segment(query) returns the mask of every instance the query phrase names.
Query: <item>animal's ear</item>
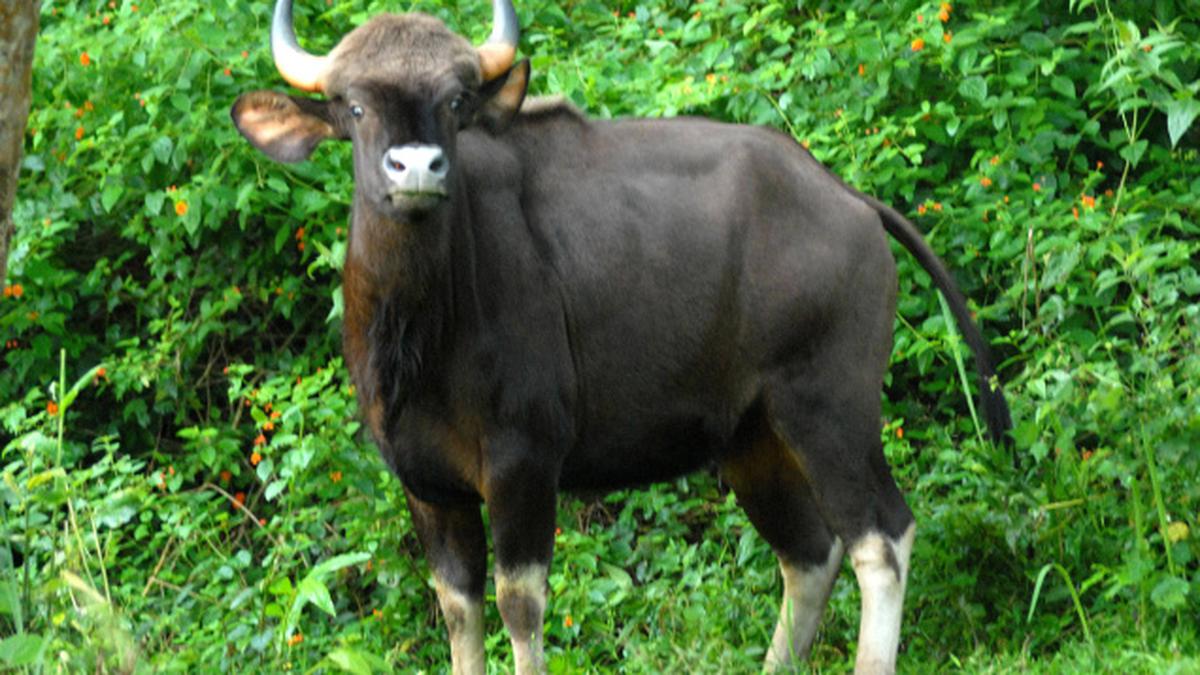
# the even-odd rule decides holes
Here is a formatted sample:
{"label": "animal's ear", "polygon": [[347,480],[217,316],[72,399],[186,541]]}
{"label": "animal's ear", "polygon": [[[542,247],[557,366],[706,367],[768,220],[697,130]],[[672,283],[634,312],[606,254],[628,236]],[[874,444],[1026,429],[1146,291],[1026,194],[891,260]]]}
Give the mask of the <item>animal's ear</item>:
{"label": "animal's ear", "polygon": [[530,71],[530,63],[528,59],[524,59],[511,68],[505,73],[483,84],[479,92],[482,102],[476,119],[491,133],[499,133],[506,129],[520,108],[526,94]]}
{"label": "animal's ear", "polygon": [[328,101],[299,97],[292,97],[278,92],[261,90],[240,95],[230,112],[237,130],[258,149],[276,161],[291,163],[306,160],[320,142],[329,138],[344,137],[337,129],[337,121],[332,114],[331,105]]}

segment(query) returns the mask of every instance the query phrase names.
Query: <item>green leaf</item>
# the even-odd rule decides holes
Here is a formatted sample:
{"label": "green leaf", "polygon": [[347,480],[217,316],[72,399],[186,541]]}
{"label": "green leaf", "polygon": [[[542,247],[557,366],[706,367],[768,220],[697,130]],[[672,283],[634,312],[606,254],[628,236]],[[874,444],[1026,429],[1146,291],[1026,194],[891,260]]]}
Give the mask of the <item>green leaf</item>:
{"label": "green leaf", "polygon": [[144,202],[146,209],[148,215],[154,216],[159,214],[166,199],[165,193],[161,191],[152,191],[145,194]]}
{"label": "green leaf", "polygon": [[104,188],[101,197],[101,204],[105,212],[111,212],[112,207],[116,204],[125,191],[124,187],[118,184],[110,184]]}
{"label": "green leaf", "polygon": [[968,99],[981,103],[987,98],[988,89],[987,82],[982,76],[969,76],[959,83],[958,90],[959,94]]}
{"label": "green leaf", "polygon": [[268,592],[274,595],[290,595],[293,591],[293,587],[290,578],[286,576],[282,576],[275,580],[268,588]]}
{"label": "green leaf", "polygon": [[1072,100],[1076,99],[1076,92],[1074,83],[1070,79],[1063,76],[1056,76],[1051,79],[1050,83],[1053,90],[1064,97]]}
{"label": "green leaf", "polygon": [[69,408],[83,388],[92,384],[98,371],[103,365],[97,364],[80,376],[68,391],[60,402],[60,414],[64,412]]}
{"label": "green leaf", "polygon": [[335,571],[351,566],[363,563],[370,559],[371,554],[364,552],[358,552],[338,555],[324,561],[315,566],[309,574],[310,577],[322,578]]}
{"label": "green leaf", "polygon": [[96,509],[96,518],[100,525],[112,529],[122,526],[131,520],[137,514],[137,501],[135,496],[127,492],[118,492],[105,499]]}
{"label": "green leaf", "polygon": [[343,671],[357,675],[371,675],[375,672],[368,658],[359,652],[347,647],[339,647],[331,652],[325,657],[326,661]]}
{"label": "green leaf", "polygon": [[287,486],[287,482],[281,479],[277,479],[268,484],[264,492],[264,496],[267,501],[273,501]]}
{"label": "green leaf", "polygon": [[1051,51],[1054,47],[1054,42],[1045,34],[1040,32],[1032,31],[1022,35],[1020,39],[1020,43],[1024,50],[1031,53],[1043,53]]}
{"label": "green leaf", "polygon": [[1161,609],[1167,611],[1174,611],[1184,606],[1190,591],[1190,587],[1187,581],[1173,576],[1167,576],[1155,586],[1150,595],[1152,602]]}
{"label": "green leaf", "polygon": [[328,589],[324,582],[310,574],[297,586],[296,607],[302,607],[306,604],[312,604],[332,617],[337,615]]}
{"label": "green leaf", "polygon": [[158,136],[151,145],[151,151],[155,159],[162,164],[167,164],[171,156],[174,146],[172,139],[167,136]]}
{"label": "green leaf", "polygon": [[1195,119],[1200,113],[1200,101],[1190,98],[1181,100],[1171,100],[1166,106],[1168,132],[1170,137],[1172,148],[1176,147],[1180,139],[1188,130]]}
{"label": "green leaf", "polygon": [[263,458],[256,468],[255,472],[260,481],[264,483],[268,481],[274,469],[274,462],[269,458]]}
{"label": "green leaf", "polygon": [[59,477],[66,476],[65,472],[60,466],[53,469],[43,471],[36,474],[29,479],[26,488],[32,490],[42,485],[50,482]]}
{"label": "green leaf", "polygon": [[1122,148],[1119,153],[1122,158],[1132,166],[1136,167],[1148,146],[1148,141],[1143,139],[1130,144]]}
{"label": "green leaf", "polygon": [[11,667],[19,667],[31,665],[38,661],[47,640],[40,635],[31,633],[18,633],[0,641],[0,656],[5,664]]}

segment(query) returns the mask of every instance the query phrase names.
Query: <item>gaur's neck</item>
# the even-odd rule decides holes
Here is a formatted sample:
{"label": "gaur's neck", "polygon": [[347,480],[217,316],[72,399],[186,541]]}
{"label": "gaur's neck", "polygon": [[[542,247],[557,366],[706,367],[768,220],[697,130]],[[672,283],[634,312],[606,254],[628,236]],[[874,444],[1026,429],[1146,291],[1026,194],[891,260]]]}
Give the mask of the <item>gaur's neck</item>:
{"label": "gaur's neck", "polygon": [[402,404],[418,385],[420,373],[431,364],[430,350],[436,349],[445,325],[442,296],[447,284],[449,251],[449,214],[435,214],[426,219],[407,223],[399,223],[381,217],[356,201],[347,253],[343,271],[343,337],[346,362],[359,393],[360,402],[374,431],[379,434],[384,420],[394,418],[395,407]]}

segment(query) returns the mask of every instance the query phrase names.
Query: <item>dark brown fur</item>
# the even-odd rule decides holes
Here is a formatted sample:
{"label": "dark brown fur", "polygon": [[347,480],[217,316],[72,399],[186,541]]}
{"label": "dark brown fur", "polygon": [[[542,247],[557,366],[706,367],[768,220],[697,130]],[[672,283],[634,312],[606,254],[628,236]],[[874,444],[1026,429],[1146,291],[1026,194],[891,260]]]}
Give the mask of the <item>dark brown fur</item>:
{"label": "dark brown fur", "polygon": [[[891,348],[896,279],[885,228],[915,254],[947,296],[989,386],[994,376],[985,345],[948,273],[911,225],[892,210],[846,187],[790,139],[771,131],[695,119],[593,121],[566,105],[540,103],[518,114],[528,70],[524,63],[493,82],[481,83],[473,48],[432,18],[408,15],[379,17],[353,32],[335,49],[324,102],[259,92],[240,98],[233,116],[249,139],[272,156],[292,162],[325,137],[353,138],[356,182],[351,236],[344,268],[344,354],[372,435],[408,493],[418,531],[440,578],[474,597],[482,593],[486,554],[477,504],[488,505],[497,564],[508,569],[550,562],[556,495],[562,489],[602,489],[662,480],[716,461],[755,523],[783,560],[798,566],[824,564],[836,536],[849,545],[873,531],[898,539],[913,521],[883,457],[879,434],[881,385]],[[388,200],[378,161],[387,147],[415,142],[442,147],[451,164],[449,199],[435,205]],[[985,409],[997,435],[1008,427],[1007,409],[998,390],[984,386]],[[525,600],[513,599],[507,612],[540,625],[540,617],[527,617]],[[350,119],[352,104],[365,108],[363,119]]]}

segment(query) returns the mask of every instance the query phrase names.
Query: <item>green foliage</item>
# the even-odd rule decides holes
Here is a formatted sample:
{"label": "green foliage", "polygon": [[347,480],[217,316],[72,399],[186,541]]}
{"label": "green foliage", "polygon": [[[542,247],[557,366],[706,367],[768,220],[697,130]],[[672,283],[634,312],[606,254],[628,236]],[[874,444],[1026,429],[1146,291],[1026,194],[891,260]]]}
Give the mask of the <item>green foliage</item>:
{"label": "green foliage", "polygon": [[[902,664],[917,672],[952,664],[972,670],[1186,670],[1199,668],[1200,556],[1199,244],[1200,20],[1188,0],[1137,3],[971,0],[945,10],[936,2],[757,3],[665,1],[647,4],[537,1],[517,3],[536,93],[563,93],[597,116],[695,114],[784,128],[850,183],[907,211],[952,268],[998,353],[1016,423],[1014,452],[982,443],[969,411],[957,343],[925,274],[899,248],[900,297],[894,358],[886,389],[886,449],[921,524],[908,598]],[[89,670],[316,669],[367,672],[440,668],[449,657],[426,569],[397,486],[359,430],[338,344],[339,275],[351,189],[347,148],[329,145],[304,165],[273,165],[237,136],[226,112],[239,92],[281,87],[266,46],[268,1],[45,1],[10,271],[0,310],[0,434],[0,662],[3,668]],[[779,606],[774,558],[718,481],[703,473],[673,484],[586,501],[564,499],[546,626],[553,670],[753,671],[760,662]],[[378,10],[422,9],[476,40],[487,34],[487,3],[298,2],[297,13],[304,44],[320,51]],[[835,590],[813,661],[822,669],[849,669],[858,625],[857,591],[845,579]],[[488,607],[488,654],[497,670],[510,658],[497,613]]]}

